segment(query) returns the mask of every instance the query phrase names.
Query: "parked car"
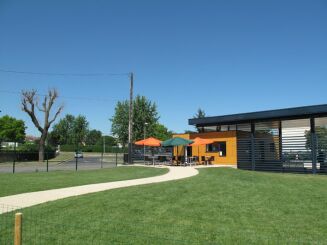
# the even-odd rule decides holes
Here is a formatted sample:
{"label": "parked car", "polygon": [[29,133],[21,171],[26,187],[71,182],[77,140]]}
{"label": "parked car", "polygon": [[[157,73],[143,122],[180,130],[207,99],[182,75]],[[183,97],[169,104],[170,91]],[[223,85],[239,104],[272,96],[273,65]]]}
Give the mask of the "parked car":
{"label": "parked car", "polygon": [[77,151],[76,153],[75,151],[75,158],[83,158],[83,153],[81,151]]}

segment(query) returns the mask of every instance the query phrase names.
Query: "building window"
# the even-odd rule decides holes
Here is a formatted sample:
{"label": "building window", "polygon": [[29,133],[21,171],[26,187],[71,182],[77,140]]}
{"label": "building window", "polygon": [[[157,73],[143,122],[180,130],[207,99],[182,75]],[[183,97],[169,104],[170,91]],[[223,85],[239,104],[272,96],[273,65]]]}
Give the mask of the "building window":
{"label": "building window", "polygon": [[214,143],[206,145],[206,152],[210,153],[213,152],[218,152],[219,154],[219,156],[225,157],[226,155],[226,142],[214,142]]}

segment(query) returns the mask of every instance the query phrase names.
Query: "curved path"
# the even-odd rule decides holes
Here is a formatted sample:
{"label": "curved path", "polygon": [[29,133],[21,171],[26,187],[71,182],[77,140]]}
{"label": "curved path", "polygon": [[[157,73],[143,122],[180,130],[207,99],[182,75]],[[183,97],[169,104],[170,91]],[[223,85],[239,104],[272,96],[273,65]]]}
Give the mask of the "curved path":
{"label": "curved path", "polygon": [[8,210],[0,210],[0,214],[6,212],[13,211],[16,209],[20,209],[47,202],[65,198],[75,196],[108,190],[113,189],[147,184],[163,182],[191,177],[198,174],[198,170],[192,167],[168,167],[170,171],[166,174],[158,176],[136,179],[119,181],[86,185],[71,187],[56,189],[34,192],[20,194],[3,197],[0,198],[0,205],[4,205]]}

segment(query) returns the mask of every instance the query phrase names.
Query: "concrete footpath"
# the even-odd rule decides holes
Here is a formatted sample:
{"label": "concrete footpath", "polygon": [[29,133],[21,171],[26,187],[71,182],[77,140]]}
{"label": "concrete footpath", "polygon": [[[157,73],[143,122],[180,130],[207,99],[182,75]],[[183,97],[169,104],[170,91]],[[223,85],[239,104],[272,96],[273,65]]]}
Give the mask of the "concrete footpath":
{"label": "concrete footpath", "polygon": [[[20,194],[3,197],[0,197],[0,205],[6,206],[10,207],[8,211],[14,211],[15,209],[19,209],[28,207],[64,198],[98,192],[107,190],[147,184],[164,182],[169,181],[175,180],[182,179],[194,176],[198,174],[198,170],[193,167],[166,167],[169,169],[168,173],[163,175],[152,177],[111,182],[85,185],[72,187],[33,192]],[[0,210],[0,214],[6,212],[6,210]]]}

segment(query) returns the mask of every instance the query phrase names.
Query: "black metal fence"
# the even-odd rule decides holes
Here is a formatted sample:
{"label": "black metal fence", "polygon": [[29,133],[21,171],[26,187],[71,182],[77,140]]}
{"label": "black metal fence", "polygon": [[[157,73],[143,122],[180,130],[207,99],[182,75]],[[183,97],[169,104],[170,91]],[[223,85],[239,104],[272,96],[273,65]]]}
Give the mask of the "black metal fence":
{"label": "black metal fence", "polygon": [[120,164],[124,164],[123,157],[123,153],[113,152],[107,152],[103,153],[91,152],[87,153],[79,152],[59,152],[55,153],[54,151],[50,152],[45,151],[44,157],[44,161],[38,161],[38,152],[26,152],[10,151],[12,152],[4,151],[0,151],[0,173],[34,172],[45,172],[61,170],[71,170],[75,171],[80,170],[97,169],[104,168],[115,167]]}
{"label": "black metal fence", "polygon": [[[143,146],[133,145],[133,149],[132,154],[133,152],[132,158],[134,163],[150,163],[154,161],[154,160],[159,161],[167,161],[173,157],[173,148],[171,147],[155,147]],[[127,162],[127,155],[126,157],[126,164]]]}
{"label": "black metal fence", "polygon": [[[15,216],[18,212],[22,214],[21,233],[21,244],[25,245],[38,244],[62,244],[66,245],[75,244],[147,244],[226,244],[324,244],[327,240],[321,240],[317,241],[307,234],[300,236],[287,230],[283,231],[269,230],[251,229],[247,228],[241,229],[224,228],[224,220],[213,220],[197,221],[196,224],[192,223],[180,223],[176,220],[146,221],[148,220],[123,220],[116,218],[111,218],[105,221],[91,215],[88,222],[81,222],[78,217],[74,217],[72,213],[65,213],[64,208],[60,215],[47,212],[42,206],[38,207],[42,210],[35,213],[32,209],[21,209],[5,205],[0,205],[0,244],[13,244],[15,233]],[[110,212],[109,209],[103,212]]]}
{"label": "black metal fence", "polygon": [[237,140],[238,168],[242,169],[253,170],[306,173],[314,173],[327,174],[327,117],[320,118],[296,119],[295,120],[269,121],[243,124],[237,125]]}

